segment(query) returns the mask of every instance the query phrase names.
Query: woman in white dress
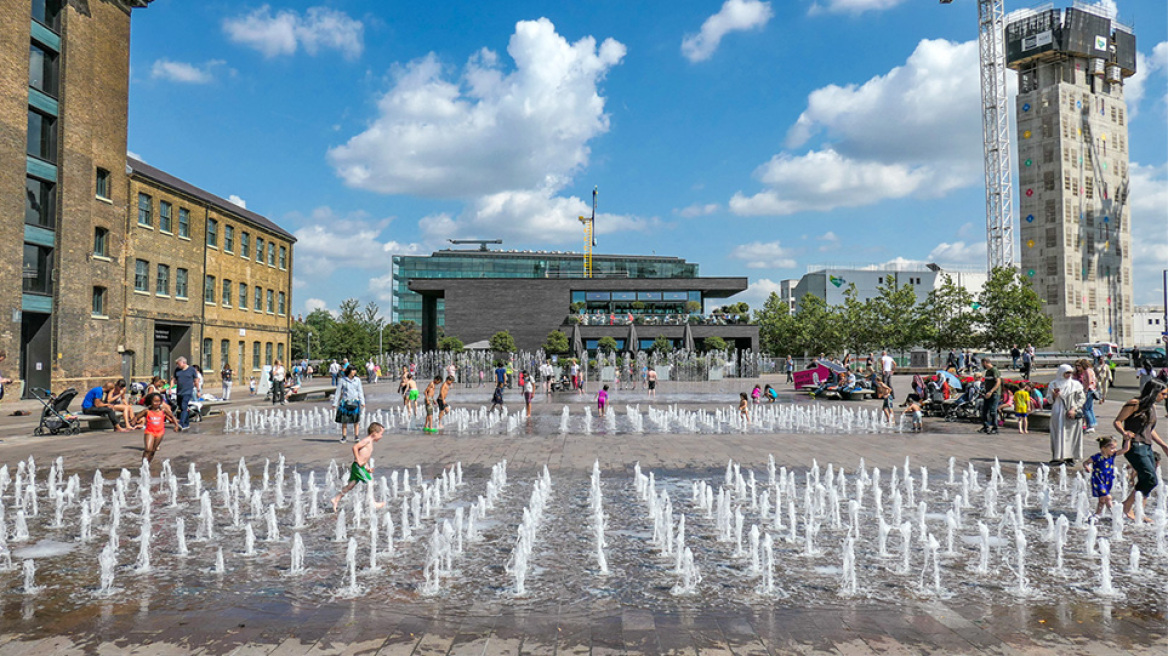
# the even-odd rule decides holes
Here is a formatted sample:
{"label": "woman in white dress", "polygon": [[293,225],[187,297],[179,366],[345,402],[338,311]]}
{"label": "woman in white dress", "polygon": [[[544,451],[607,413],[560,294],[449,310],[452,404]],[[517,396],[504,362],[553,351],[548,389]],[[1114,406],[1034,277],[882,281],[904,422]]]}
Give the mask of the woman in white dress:
{"label": "woman in white dress", "polygon": [[1083,423],[1082,412],[1086,400],[1085,391],[1081,383],[1073,378],[1074,369],[1070,364],[1059,365],[1057,376],[1050,384],[1048,389],[1052,405],[1050,427],[1052,456],[1051,465],[1056,466],[1063,464],[1072,465],[1076,459],[1082,460]]}

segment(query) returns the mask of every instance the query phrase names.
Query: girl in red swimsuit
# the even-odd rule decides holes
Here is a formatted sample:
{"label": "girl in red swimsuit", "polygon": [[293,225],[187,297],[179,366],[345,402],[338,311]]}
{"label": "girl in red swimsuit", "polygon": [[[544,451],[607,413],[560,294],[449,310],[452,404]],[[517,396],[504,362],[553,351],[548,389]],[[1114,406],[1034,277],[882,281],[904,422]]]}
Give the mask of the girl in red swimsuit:
{"label": "girl in red swimsuit", "polygon": [[144,444],[143,458],[152,463],[153,458],[164,437],[165,429],[165,424],[168,420],[173,424],[176,430],[181,432],[182,428],[169,407],[163,404],[161,393],[152,393],[147,396],[144,409],[138,412],[134,419],[136,423],[145,419]]}

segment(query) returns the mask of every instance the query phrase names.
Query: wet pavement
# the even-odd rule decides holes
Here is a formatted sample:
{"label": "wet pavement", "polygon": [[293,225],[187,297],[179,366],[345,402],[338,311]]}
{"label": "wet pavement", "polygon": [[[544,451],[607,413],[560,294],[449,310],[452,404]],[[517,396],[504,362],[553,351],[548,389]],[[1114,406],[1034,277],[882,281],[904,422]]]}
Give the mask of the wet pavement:
{"label": "wet pavement", "polygon": [[[1129,541],[1144,545],[1145,576],[1125,575],[1126,552],[1115,557],[1116,585],[1128,594],[1113,598],[1096,597],[1087,560],[1065,578],[1051,574],[1049,558],[1036,556],[1029,572],[1040,594],[1021,598],[1005,590],[1013,574],[1004,560],[986,579],[947,573],[947,595],[929,595],[917,590],[921,564],[907,577],[893,574],[881,562],[865,556],[867,594],[851,599],[837,594],[838,556],[807,560],[794,544],[777,550],[778,584],[790,593],[761,597],[739,580],[743,566],[713,539],[713,523],[690,510],[688,486],[699,479],[718,485],[730,458],[765,479],[769,455],[803,479],[813,461],[855,469],[860,461],[887,471],[911,457],[913,467],[928,466],[939,491],[951,456],[959,472],[971,464],[985,477],[995,456],[1002,461],[1011,498],[1015,462],[1025,462],[1029,471],[1049,457],[1049,436],[1004,430],[996,436],[977,435],[974,424],[948,424],[934,419],[921,434],[824,435],[686,434],[545,435],[521,430],[515,434],[452,435],[411,432],[389,434],[377,447],[378,472],[420,466],[427,480],[460,462],[468,483],[463,502],[480,493],[493,464],[507,459],[511,490],[482,528],[487,537],[440,596],[420,595],[426,531],[380,571],[359,573],[364,592],[351,600],[335,593],[345,579],[343,547],[332,544],[335,523],[330,511],[305,521],[311,573],[295,579],[287,575],[288,526],[279,544],[265,544],[263,522],[255,522],[260,556],[243,558],[239,532],[221,515],[216,540],[192,541],[190,557],[175,556],[173,517],[186,512],[188,534],[195,535],[195,500],[183,498],[181,511],[167,508],[162,483],[156,477],[154,573],[131,573],[139,516],[131,504],[121,525],[122,556],[114,595],[97,591],[97,548],[104,535],[66,555],[38,560],[38,594],[25,595],[20,568],[0,574],[0,655],[60,653],[233,653],[246,654],[377,653],[422,656],[445,654],[556,654],[1015,653],[1167,653],[1168,556],[1157,554],[1149,531],[1129,533]],[[216,493],[216,462],[232,475],[241,456],[257,486],[264,459],[283,454],[291,471],[312,472],[322,481],[330,459],[346,465],[351,451],[329,435],[224,434],[222,417],[210,419],[187,433],[168,435],[159,453],[181,477],[194,462],[207,488]],[[111,481],[121,467],[136,475],[141,435],[104,432],[36,439],[0,424],[0,460],[15,474],[16,462],[34,455],[41,484],[54,457],[63,456],[67,476],[79,473],[85,494],[96,467]],[[670,568],[650,553],[647,519],[630,487],[634,462],[670,488],[676,506],[694,513],[689,540],[704,558],[706,591],[690,597],[672,597]],[[507,593],[503,565],[531,481],[546,464],[558,487],[543,534],[544,561],[537,556],[531,595],[517,599]],[[594,585],[586,537],[588,474],[595,460],[600,463],[607,496],[613,575]],[[53,508],[42,495],[39,521],[29,523],[33,542],[47,534],[69,543],[77,535],[76,512],[68,512],[61,528],[48,529]],[[710,396],[688,391],[658,400],[692,409],[725,407],[734,400],[730,393]],[[540,419],[560,414],[564,399],[535,405]],[[213,547],[224,548],[228,565],[223,575],[213,571]],[[7,525],[11,531],[17,505],[6,491]],[[1099,408],[1103,425],[1120,407],[1114,401]],[[615,396],[615,407],[647,400]],[[1114,398],[1127,398],[1134,390],[1119,389]],[[571,403],[574,414],[592,399]],[[393,402],[386,393],[370,405]]]}

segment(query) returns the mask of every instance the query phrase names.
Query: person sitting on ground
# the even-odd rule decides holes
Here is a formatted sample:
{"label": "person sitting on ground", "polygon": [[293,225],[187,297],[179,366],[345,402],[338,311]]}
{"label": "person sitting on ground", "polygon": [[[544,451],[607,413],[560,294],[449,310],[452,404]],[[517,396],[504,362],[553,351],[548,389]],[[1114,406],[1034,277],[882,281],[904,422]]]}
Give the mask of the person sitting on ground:
{"label": "person sitting on ground", "polygon": [[82,413],[107,417],[116,432],[126,432],[130,429],[124,424],[125,416],[119,417],[118,413],[106,400],[106,395],[114,389],[114,385],[111,381],[102,385],[91,388],[84,397],[82,404]]}

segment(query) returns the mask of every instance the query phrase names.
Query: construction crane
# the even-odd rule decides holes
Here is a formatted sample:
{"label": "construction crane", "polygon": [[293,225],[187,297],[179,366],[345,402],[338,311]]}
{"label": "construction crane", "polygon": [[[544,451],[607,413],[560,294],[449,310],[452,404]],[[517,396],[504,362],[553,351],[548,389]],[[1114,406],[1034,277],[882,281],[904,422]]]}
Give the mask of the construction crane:
{"label": "construction crane", "polygon": [[[986,194],[987,246],[987,262],[989,269],[1014,266],[1014,230],[1012,172],[1010,161],[1009,115],[1007,108],[1007,94],[1004,37],[1004,0],[978,0],[979,50]],[[940,0],[941,4],[951,4],[953,0]]]}
{"label": "construction crane", "polygon": [[451,239],[447,239],[448,242],[455,245],[472,244],[479,244],[479,251],[485,252],[489,250],[487,247],[488,244],[501,244],[503,243],[501,239],[489,240],[485,240],[463,239],[459,240]]}
{"label": "construction crane", "polygon": [[592,194],[592,213],[590,217],[580,216],[578,218],[583,225],[584,231],[584,249],[583,253],[584,273],[585,278],[593,278],[593,249],[596,244],[595,233],[595,223],[598,191],[598,187],[594,187]]}

